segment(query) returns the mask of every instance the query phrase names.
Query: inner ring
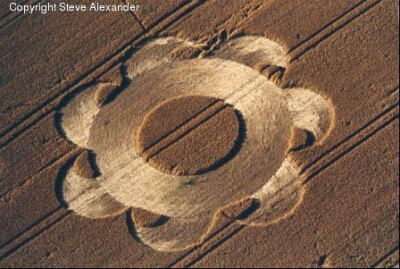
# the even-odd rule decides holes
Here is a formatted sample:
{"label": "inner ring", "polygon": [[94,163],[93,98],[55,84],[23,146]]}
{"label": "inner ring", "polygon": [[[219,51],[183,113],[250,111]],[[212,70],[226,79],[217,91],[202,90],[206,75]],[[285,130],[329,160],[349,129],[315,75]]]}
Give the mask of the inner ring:
{"label": "inner ring", "polygon": [[165,101],[153,108],[142,120],[135,139],[135,147],[140,156],[153,167],[164,173],[175,175],[198,175],[211,170],[221,165],[233,155],[240,139],[240,121],[234,108],[220,99],[206,96],[182,96]]}

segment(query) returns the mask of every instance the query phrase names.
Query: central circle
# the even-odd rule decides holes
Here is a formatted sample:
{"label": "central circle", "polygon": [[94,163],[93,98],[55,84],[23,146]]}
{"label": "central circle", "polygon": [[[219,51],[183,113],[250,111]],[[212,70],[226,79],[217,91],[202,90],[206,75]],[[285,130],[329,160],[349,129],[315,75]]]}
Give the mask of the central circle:
{"label": "central circle", "polygon": [[233,107],[221,100],[216,98],[203,96],[186,96],[170,99],[160,104],[150,111],[144,118],[140,126],[136,136],[136,148],[140,155],[153,167],[165,173],[176,175],[194,175],[204,173],[218,166],[231,157],[238,143],[240,126],[239,120]]}

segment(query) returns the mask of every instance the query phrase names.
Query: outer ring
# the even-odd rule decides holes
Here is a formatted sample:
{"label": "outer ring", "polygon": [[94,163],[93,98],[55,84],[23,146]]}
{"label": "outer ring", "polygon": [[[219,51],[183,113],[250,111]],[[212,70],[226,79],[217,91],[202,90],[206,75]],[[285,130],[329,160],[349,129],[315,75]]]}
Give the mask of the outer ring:
{"label": "outer ring", "polygon": [[[266,78],[253,69],[236,62],[218,59],[196,59],[165,64],[142,74],[132,80],[132,84],[119,95],[113,102],[102,108],[96,117],[91,128],[88,144],[97,155],[97,162],[103,176],[99,179],[105,189],[120,202],[128,206],[141,207],[159,214],[174,216],[187,216],[214,209],[249,196],[262,187],[267,181],[280,167],[285,157],[290,137],[291,119],[282,91]],[[197,184],[183,190],[179,189],[181,182],[174,176],[161,173],[144,162],[132,149],[136,133],[143,117],[157,104],[173,97],[195,94],[221,98],[241,112],[246,125],[246,137],[241,149],[234,158],[218,169],[197,177]]]}

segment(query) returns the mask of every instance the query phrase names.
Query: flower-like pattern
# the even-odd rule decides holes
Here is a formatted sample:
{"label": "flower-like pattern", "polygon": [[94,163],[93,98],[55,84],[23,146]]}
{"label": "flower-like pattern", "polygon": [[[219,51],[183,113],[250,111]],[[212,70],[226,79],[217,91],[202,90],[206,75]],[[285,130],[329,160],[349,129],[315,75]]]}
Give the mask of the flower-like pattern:
{"label": "flower-like pattern", "polygon": [[[302,88],[281,89],[272,78],[280,77],[288,66],[289,57],[284,48],[275,42],[263,37],[246,36],[235,38],[222,44],[209,56],[185,59],[185,52],[196,51],[198,47],[193,43],[172,37],[156,39],[143,45],[124,63],[129,82],[110,102],[99,102],[109,85],[102,83],[95,84],[74,97],[61,110],[61,127],[67,138],[75,144],[92,152],[95,157],[92,164],[98,168],[99,174],[85,176],[75,165],[68,170],[62,185],[63,198],[69,209],[82,216],[89,218],[104,218],[117,215],[131,208],[135,231],[140,241],[160,251],[172,251],[179,250],[201,243],[209,232],[216,212],[224,212],[229,217],[248,225],[264,225],[287,215],[298,205],[303,191],[298,169],[291,161],[289,156],[294,130],[299,129],[311,134],[315,141],[321,141],[330,128],[332,117],[331,107],[325,99],[312,91]],[[197,172],[181,173],[186,152],[190,150],[190,143],[195,150],[193,164],[208,158],[209,152],[220,152],[208,149],[220,146],[218,131],[224,119],[208,124],[212,131],[203,130],[205,120],[190,118],[194,123],[178,119],[189,112],[196,115],[221,102],[225,104],[217,112],[229,108],[240,116],[240,128],[234,120],[229,128],[239,128],[240,132],[228,154],[235,154],[228,159],[221,155],[215,160],[219,165]],[[163,139],[178,129],[181,133],[149,157],[143,158],[137,144],[145,121],[152,121],[150,115],[164,108],[167,114],[160,122],[168,120],[168,102],[187,97],[199,97],[199,103],[193,102],[179,110],[173,127],[168,123],[161,125],[165,132],[157,135]],[[159,169],[148,160],[161,151],[168,156],[179,156],[169,169]],[[196,136],[190,137],[194,128],[204,139],[197,143]],[[219,102],[208,103],[200,97],[208,97]],[[185,141],[180,148],[176,146],[178,139]]]}

